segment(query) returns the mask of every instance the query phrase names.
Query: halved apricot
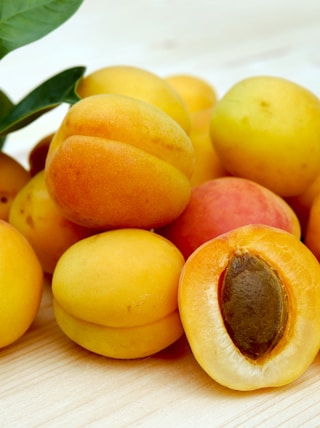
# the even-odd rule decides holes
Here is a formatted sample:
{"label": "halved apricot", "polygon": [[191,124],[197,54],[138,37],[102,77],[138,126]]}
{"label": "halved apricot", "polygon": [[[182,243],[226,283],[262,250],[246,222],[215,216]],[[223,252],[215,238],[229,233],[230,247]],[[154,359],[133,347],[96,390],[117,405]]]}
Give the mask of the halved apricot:
{"label": "halved apricot", "polygon": [[285,231],[267,225],[246,225],[238,228],[217,237],[199,247],[188,259],[183,269],[180,279],[178,300],[181,320],[192,351],[200,366],[218,383],[235,390],[248,390],[285,385],[297,379],[309,366],[317,354],[320,344],[320,265],[310,250],[297,238]]}

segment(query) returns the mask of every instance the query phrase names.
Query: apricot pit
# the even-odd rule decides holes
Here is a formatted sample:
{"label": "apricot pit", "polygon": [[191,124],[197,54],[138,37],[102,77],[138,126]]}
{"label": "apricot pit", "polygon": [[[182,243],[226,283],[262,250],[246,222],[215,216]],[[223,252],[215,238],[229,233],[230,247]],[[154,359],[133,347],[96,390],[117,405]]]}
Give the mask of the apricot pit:
{"label": "apricot pit", "polygon": [[246,252],[233,255],[225,271],[219,291],[219,303],[225,326],[234,343],[244,355],[252,359],[258,359],[272,350],[282,338],[287,322],[288,315],[287,294],[281,280],[278,275],[261,257]]}

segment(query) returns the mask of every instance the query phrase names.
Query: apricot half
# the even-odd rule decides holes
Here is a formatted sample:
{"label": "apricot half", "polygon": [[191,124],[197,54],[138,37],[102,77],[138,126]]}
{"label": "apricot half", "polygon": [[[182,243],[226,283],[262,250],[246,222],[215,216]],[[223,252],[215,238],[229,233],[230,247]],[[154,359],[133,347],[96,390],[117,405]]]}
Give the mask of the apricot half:
{"label": "apricot half", "polygon": [[145,357],[166,348],[182,336],[183,332],[178,309],[177,295],[179,278],[185,260],[179,251],[171,242],[152,232],[140,229],[119,229],[101,233],[82,240],[67,249],[58,262],[52,278],[52,287],[56,320],[64,333],[72,340],[88,350],[111,358],[128,359]]}
{"label": "apricot half", "polygon": [[194,252],[186,262],[180,278],[178,298],[181,320],[192,351],[200,366],[218,383],[235,390],[248,390],[285,385],[297,379],[309,366],[318,352],[320,343],[320,265],[310,250],[294,236],[283,230],[264,225],[246,225],[228,232],[204,244]]}
{"label": "apricot half", "polygon": [[194,150],[190,139],[180,126],[169,116],[157,107],[137,99],[120,95],[103,94],[84,98],[73,106],[68,112],[51,142],[47,156],[45,170],[46,183],[49,193],[68,219],[84,226],[102,230],[124,227],[139,227],[149,229],[168,223],[181,213],[189,201],[191,188],[191,178],[194,166]]}

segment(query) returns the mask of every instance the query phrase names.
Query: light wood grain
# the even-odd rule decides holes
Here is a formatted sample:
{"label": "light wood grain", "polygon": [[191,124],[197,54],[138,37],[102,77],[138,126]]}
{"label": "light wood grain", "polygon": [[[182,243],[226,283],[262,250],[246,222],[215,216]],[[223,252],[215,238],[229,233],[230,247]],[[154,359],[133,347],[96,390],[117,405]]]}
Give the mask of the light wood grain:
{"label": "light wood grain", "polygon": [[[58,328],[53,316],[50,284],[46,284],[41,309],[30,330],[16,343],[0,351],[0,428],[61,427],[200,427],[305,427],[312,428],[320,426],[320,355],[300,379],[286,387],[246,393],[227,390],[210,379],[196,363],[184,338],[163,353],[142,360],[122,361],[107,359],[86,351],[68,340]],[[120,0],[113,2],[102,0],[85,0],[84,4],[72,19],[47,37],[7,56],[0,65],[1,88],[18,100],[41,81],[66,68],[77,65],[86,65],[88,72],[106,65],[127,64],[140,66],[164,76],[180,72],[193,73],[207,79],[221,96],[236,81],[249,75],[264,74],[279,75],[293,80],[320,95],[320,1],[259,0],[242,2],[207,0],[190,1],[174,0]],[[36,141],[56,129],[66,110],[64,105],[23,130],[11,135],[4,149],[26,165],[28,152]]]}

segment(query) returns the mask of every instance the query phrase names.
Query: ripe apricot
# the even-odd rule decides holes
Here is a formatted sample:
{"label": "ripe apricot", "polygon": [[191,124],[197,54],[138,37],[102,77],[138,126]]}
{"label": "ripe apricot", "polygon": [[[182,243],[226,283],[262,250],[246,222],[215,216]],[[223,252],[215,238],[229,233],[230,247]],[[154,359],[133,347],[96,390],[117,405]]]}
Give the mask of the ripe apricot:
{"label": "ripe apricot", "polygon": [[320,101],[317,96],[300,85],[283,78],[267,76],[256,76],[239,81],[218,101],[213,111],[210,128],[212,142],[225,168],[230,174],[253,180],[263,185],[283,197],[294,196],[303,193],[317,176],[320,168]]}
{"label": "ripe apricot", "polygon": [[29,241],[38,257],[43,269],[47,273],[52,274],[58,260],[67,248],[79,240],[89,236],[93,233],[91,229],[86,228],[76,224],[65,218],[48,193],[45,183],[44,169],[32,177],[29,181],[17,194],[12,204],[9,215],[9,222],[25,236]]}
{"label": "ripe apricot", "polygon": [[97,234],[82,240],[70,247],[59,260],[53,275],[52,284],[55,314],[58,324],[68,337],[83,347],[95,353],[114,358],[127,359],[144,357],[160,351],[176,341],[183,333],[178,311],[177,292],[180,273],[184,263],[183,257],[177,248],[164,238],[152,232],[140,229],[120,229]]}
{"label": "ripe apricot", "polygon": [[212,108],[215,104],[217,100],[217,95],[215,90],[211,84],[205,80],[198,76],[187,74],[175,74],[175,75],[166,76],[165,80],[174,87],[186,104],[190,113],[192,114],[201,111],[207,110]]}
{"label": "ripe apricot", "polygon": [[320,262],[320,225],[319,221],[320,211],[320,194],[314,198],[311,204],[309,215],[306,224],[306,228],[305,232],[304,241],[305,245],[312,251]]}
{"label": "ripe apricot", "polygon": [[249,224],[265,224],[283,229],[300,238],[300,226],[298,218],[292,208],[279,196],[263,186],[250,180],[238,177],[226,176],[211,180],[194,187],[188,204],[182,214],[171,223],[157,230],[162,235],[173,242],[180,250],[186,258],[203,243],[219,235],[237,227]]}
{"label": "ripe apricot", "polygon": [[195,154],[195,162],[194,171],[191,178],[191,183],[192,187],[196,186],[206,181],[216,178],[224,176],[228,174],[216,152],[211,142],[209,127],[209,117],[211,117],[212,108],[201,112],[195,113],[191,116],[191,128],[189,136],[194,148]]}
{"label": "ripe apricot", "polygon": [[170,116],[188,133],[190,128],[190,119],[188,110],[183,100],[178,93],[166,80],[152,72],[139,67],[122,65],[115,65],[101,68],[82,78],[78,84],[77,91],[82,98],[94,95],[103,94],[118,94],[136,98],[147,102],[158,107]]}
{"label": "ripe apricot", "polygon": [[306,229],[309,218],[312,205],[315,199],[320,193],[320,174],[318,174],[316,178],[306,190],[302,193],[296,196],[292,197],[286,198],[286,200],[296,213],[299,219],[302,230],[302,235],[305,236]]}
{"label": "ripe apricot", "polygon": [[8,219],[9,211],[13,200],[15,196],[22,187],[27,183],[30,178],[29,172],[16,160],[11,156],[5,153],[0,151],[0,215],[0,219],[7,221]]}
{"label": "ripe apricot", "polygon": [[177,74],[166,77],[166,81],[170,83],[180,95],[189,110],[191,123],[189,135],[195,150],[195,163],[194,172],[191,179],[192,186],[197,185],[207,180],[226,175],[226,171],[213,146],[210,137],[209,126],[213,108],[217,100],[217,95],[215,90],[211,84],[198,76],[186,74]]}
{"label": "ripe apricot", "polygon": [[97,229],[110,229],[122,227],[139,227],[150,229],[170,222],[180,214],[188,203],[191,187],[190,179],[194,169],[194,149],[188,136],[178,124],[159,108],[137,99],[120,95],[103,94],[84,98],[73,106],[67,113],[60,127],[52,140],[47,157],[45,170],[46,182],[49,193],[68,219],[82,225]]}
{"label": "ripe apricot", "polygon": [[10,224],[0,219],[0,237],[1,241],[0,252],[0,261],[1,265],[0,274],[0,348],[10,345],[24,335],[31,325],[37,314],[41,300],[43,285],[43,274],[40,263],[31,246],[22,234]]}
{"label": "ripe apricot", "polygon": [[294,236],[283,230],[264,225],[247,225],[233,230],[217,237],[204,244],[194,252],[186,262],[180,278],[178,300],[181,319],[191,349],[200,366],[217,382],[231,389],[247,391],[261,388],[285,385],[297,379],[308,367],[318,353],[320,342],[320,265],[310,250]]}

